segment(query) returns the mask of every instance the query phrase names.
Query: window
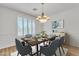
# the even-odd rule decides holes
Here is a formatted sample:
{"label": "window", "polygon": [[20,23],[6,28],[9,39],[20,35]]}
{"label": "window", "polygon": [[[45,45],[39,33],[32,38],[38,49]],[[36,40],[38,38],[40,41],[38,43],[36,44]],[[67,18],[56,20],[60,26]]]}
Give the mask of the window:
{"label": "window", "polygon": [[35,21],[31,19],[29,19],[22,17],[18,17],[17,19],[18,31],[18,35],[20,36],[28,34],[33,34],[31,35],[35,34]]}

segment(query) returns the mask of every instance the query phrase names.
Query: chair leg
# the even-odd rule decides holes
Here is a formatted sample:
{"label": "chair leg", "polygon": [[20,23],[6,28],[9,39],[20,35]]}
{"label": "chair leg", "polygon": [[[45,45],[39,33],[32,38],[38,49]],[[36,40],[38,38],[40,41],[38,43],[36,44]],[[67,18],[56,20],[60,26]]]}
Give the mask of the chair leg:
{"label": "chair leg", "polygon": [[62,46],[61,47],[64,54],[65,54],[65,52]]}
{"label": "chair leg", "polygon": [[20,53],[17,53],[17,57],[19,54]]}
{"label": "chair leg", "polygon": [[33,56],[32,51],[30,52],[30,56]]}
{"label": "chair leg", "polygon": [[58,56],[56,54],[55,52],[55,56]]}
{"label": "chair leg", "polygon": [[61,57],[61,51],[59,46],[59,51]]}
{"label": "chair leg", "polygon": [[41,57],[41,53],[40,51],[40,55]]}

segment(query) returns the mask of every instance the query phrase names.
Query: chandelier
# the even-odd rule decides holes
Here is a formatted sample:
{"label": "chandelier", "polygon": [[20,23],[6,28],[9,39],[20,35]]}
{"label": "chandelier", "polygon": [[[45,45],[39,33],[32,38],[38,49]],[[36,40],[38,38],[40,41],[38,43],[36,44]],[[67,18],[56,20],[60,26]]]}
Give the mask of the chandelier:
{"label": "chandelier", "polygon": [[43,7],[44,3],[40,3],[42,4],[42,12],[41,16],[37,16],[37,18],[36,19],[42,23],[44,23],[48,21],[49,17],[45,15],[44,14],[44,8]]}

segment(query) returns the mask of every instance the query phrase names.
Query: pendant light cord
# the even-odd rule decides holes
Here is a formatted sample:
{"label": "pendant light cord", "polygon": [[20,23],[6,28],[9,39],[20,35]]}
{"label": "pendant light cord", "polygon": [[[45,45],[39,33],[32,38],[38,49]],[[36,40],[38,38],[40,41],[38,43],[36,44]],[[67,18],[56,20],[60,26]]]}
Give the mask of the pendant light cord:
{"label": "pendant light cord", "polygon": [[44,3],[40,3],[42,4],[42,16],[44,16]]}

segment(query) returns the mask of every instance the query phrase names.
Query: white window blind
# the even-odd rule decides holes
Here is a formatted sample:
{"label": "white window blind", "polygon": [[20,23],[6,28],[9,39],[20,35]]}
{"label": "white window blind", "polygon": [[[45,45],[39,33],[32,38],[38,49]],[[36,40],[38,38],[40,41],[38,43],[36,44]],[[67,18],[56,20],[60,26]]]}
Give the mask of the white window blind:
{"label": "white window blind", "polygon": [[17,23],[18,27],[17,25],[18,31],[18,36],[20,36],[28,34],[33,34],[31,35],[35,34],[35,21],[31,19],[22,17],[18,17],[17,19]]}

